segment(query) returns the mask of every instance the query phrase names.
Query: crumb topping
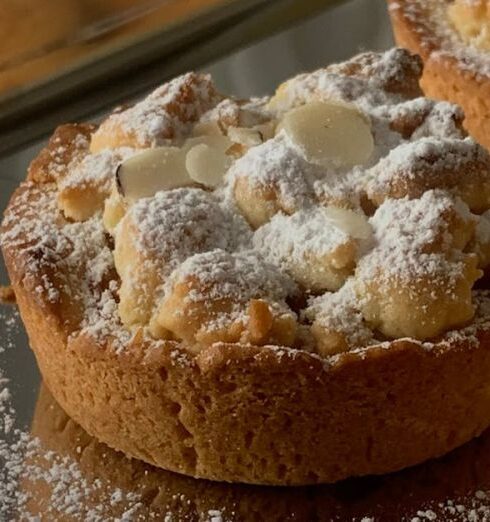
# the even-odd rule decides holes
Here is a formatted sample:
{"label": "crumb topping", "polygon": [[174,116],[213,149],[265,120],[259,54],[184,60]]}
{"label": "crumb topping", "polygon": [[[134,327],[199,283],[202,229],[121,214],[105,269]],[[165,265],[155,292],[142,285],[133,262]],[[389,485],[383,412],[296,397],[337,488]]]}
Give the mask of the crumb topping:
{"label": "crumb topping", "polygon": [[[58,309],[73,336],[82,333],[110,341],[121,351],[134,335],[183,343],[192,353],[218,341],[310,348],[326,358],[399,338],[412,338],[424,348],[478,323],[481,310],[472,287],[490,262],[490,155],[464,134],[462,111],[455,105],[420,98],[421,61],[406,51],[394,49],[385,53],[364,53],[348,61],[285,82],[270,99],[237,100],[218,94],[209,76],[190,73],[164,85],[132,107],[110,115],[97,130],[78,132],[84,144],[70,148],[75,131],[58,135],[33,164],[29,181],[23,185],[10,206],[2,226],[2,247],[25,264],[18,267],[20,277],[36,282],[39,298]],[[166,176],[175,180],[169,185],[158,180]],[[114,173],[124,165],[124,180]],[[142,169],[151,169],[151,176],[141,176]]]}

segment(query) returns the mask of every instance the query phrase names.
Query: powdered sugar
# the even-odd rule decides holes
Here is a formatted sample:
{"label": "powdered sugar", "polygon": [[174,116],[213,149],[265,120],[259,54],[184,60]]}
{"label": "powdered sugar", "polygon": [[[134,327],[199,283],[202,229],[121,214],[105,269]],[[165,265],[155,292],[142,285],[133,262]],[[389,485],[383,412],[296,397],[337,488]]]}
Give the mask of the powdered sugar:
{"label": "powdered sugar", "polygon": [[196,252],[219,248],[232,251],[242,248],[249,243],[250,229],[240,217],[230,212],[211,194],[199,189],[188,189],[184,188],[158,193],[154,197],[140,200],[132,207],[125,218],[136,230],[135,237],[137,249],[160,264],[165,277],[182,262]]}
{"label": "powdered sugar", "polygon": [[[36,292],[43,301],[57,307],[71,335],[88,334],[100,340],[112,339],[121,350],[133,335],[119,323],[120,280],[130,280],[137,271],[157,270],[154,298],[148,313],[152,317],[163,296],[177,282],[194,278],[217,298],[235,299],[241,303],[257,296],[280,301],[289,312],[284,299],[296,291],[290,277],[309,291],[337,290],[352,275],[362,281],[422,280],[440,287],[439,275],[458,281],[466,269],[466,257],[461,254],[448,255],[451,218],[464,222],[473,220],[463,203],[447,218],[448,205],[440,203],[452,193],[459,194],[474,212],[486,211],[490,182],[490,157],[461,131],[461,112],[453,105],[419,98],[420,60],[399,48],[383,54],[365,53],[345,63],[300,76],[286,83],[272,99],[244,103],[218,96],[208,76],[189,73],[160,88],[134,107],[109,116],[93,137],[123,138],[121,144],[145,147],[169,140],[176,146],[191,133],[193,124],[226,119],[242,126],[280,117],[285,109],[312,99],[336,99],[356,105],[374,135],[374,152],[361,165],[325,168],[308,161],[304,152],[284,129],[260,145],[253,146],[233,163],[226,177],[226,185],[211,193],[198,188],[185,188],[162,192],[131,205],[115,232],[116,254],[130,236],[133,246],[131,272],[115,274],[112,246],[97,212],[81,224],[67,221],[56,207],[56,186],[27,184],[8,211],[2,243],[26,265],[21,269],[36,276]],[[135,151],[129,147],[87,155],[60,183],[61,189],[99,182],[108,190],[115,164]],[[360,241],[352,232],[328,224],[321,207],[348,207],[362,217],[380,207],[370,222],[375,229],[375,244]],[[250,209],[263,204],[258,226],[245,212],[239,194],[245,192]],[[304,279],[318,259],[328,259],[328,270],[319,265],[320,282]],[[259,229],[254,238],[240,211]],[[204,301],[211,295],[191,292],[191,298]],[[438,197],[428,191],[434,187],[449,191]],[[484,219],[480,219],[477,239],[485,234]],[[150,283],[143,282],[139,292],[147,296]],[[129,301],[137,307],[140,301],[132,295]],[[328,295],[325,302],[337,299]]]}
{"label": "powdered sugar", "polygon": [[[426,190],[433,188],[450,188],[467,183],[470,176],[484,179],[481,184],[488,182],[490,178],[490,155],[470,138],[463,139],[428,137],[424,137],[412,142],[402,144],[395,148],[384,158],[368,172],[368,192],[395,195],[408,193],[414,196],[419,196]],[[465,170],[465,179],[459,174]]]}
{"label": "powdered sugar", "polygon": [[465,69],[478,77],[490,78],[490,60],[488,51],[479,49],[473,45],[464,43],[461,37],[450,22],[447,11],[448,2],[437,0],[412,0],[408,2],[391,2],[389,7],[393,12],[398,12],[413,23],[418,25],[419,32],[422,36],[422,50],[432,60],[456,59],[460,68]]}
{"label": "powdered sugar", "polygon": [[393,280],[415,281],[420,278],[443,276],[450,277],[457,277],[464,271],[457,255],[450,259],[444,254],[454,246],[454,235],[459,231],[451,228],[451,223],[458,219],[471,230],[471,224],[474,220],[465,204],[453,198],[445,191],[436,190],[425,192],[420,199],[411,200],[407,198],[396,200],[386,200],[378,209],[370,221],[374,231],[376,246],[360,261],[356,276],[361,279],[375,281],[378,286]]}
{"label": "powdered sugar", "polygon": [[244,177],[255,190],[262,190],[274,187],[282,204],[287,208],[293,210],[303,207],[313,198],[313,182],[325,176],[323,168],[307,162],[299,151],[294,146],[284,132],[272,139],[267,141],[263,144],[251,149],[234,163],[227,175],[231,186],[236,182],[236,178]]}
{"label": "powdered sugar", "polygon": [[137,151],[128,147],[123,147],[118,149],[107,149],[95,154],[87,154],[60,181],[58,185],[60,190],[65,190],[71,188],[79,188],[83,189],[86,186],[95,186],[100,190],[109,193],[111,188],[117,166],[121,162],[135,154]]}
{"label": "powdered sugar", "polygon": [[124,136],[123,141],[128,141],[137,147],[144,147],[160,145],[171,139],[178,138],[187,132],[190,125],[194,122],[204,113],[219,102],[220,98],[215,91],[210,79],[209,75],[187,73],[158,88],[146,98],[129,109],[111,115],[104,124],[103,131]]}
{"label": "powdered sugar", "polygon": [[187,298],[195,302],[210,299],[230,299],[239,303],[247,302],[252,298],[267,296],[277,300],[283,300],[289,295],[294,294],[296,287],[292,280],[278,271],[274,266],[269,264],[253,251],[247,251],[231,254],[219,249],[196,255],[189,258],[174,271],[168,281],[165,291],[170,292],[174,284],[187,282],[189,278],[195,278],[200,286],[205,289],[205,293],[193,292]]}

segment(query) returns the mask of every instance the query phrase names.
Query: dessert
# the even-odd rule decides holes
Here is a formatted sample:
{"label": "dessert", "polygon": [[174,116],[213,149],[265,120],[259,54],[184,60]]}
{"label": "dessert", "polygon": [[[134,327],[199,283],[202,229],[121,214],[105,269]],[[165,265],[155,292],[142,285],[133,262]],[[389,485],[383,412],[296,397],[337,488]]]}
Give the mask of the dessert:
{"label": "dessert", "polygon": [[482,432],[490,423],[489,293],[475,286],[489,263],[490,155],[465,133],[459,107],[423,98],[417,84],[423,69],[419,58],[400,48],[381,53],[364,53],[347,62],[293,78],[281,86],[271,98],[239,100],[220,94],[206,74],[188,73],[160,87],[137,104],[114,112],[98,126],[62,125],[30,167],[27,178],[11,199],[2,226],[2,247],[17,302],[46,384],[63,409],[89,433],[113,448],[157,466],[197,477],[263,484],[304,484],[336,481],[346,477],[392,471],[441,455]]}
{"label": "dessert", "polygon": [[490,434],[488,430],[482,436],[447,456],[395,474],[347,481],[341,484],[294,488],[275,488],[197,480],[156,468],[135,459],[129,459],[91,437],[62,411],[43,385],[39,393],[30,434],[38,442],[24,466],[21,485],[22,498],[27,497],[26,507],[30,513],[57,520],[74,511],[79,518],[90,517],[94,512],[104,519],[122,518],[123,513],[129,512],[137,520],[167,519],[188,522],[199,520],[213,520],[213,515],[226,522],[269,522],[326,520],[411,520],[418,515],[421,520],[466,520],[477,517],[483,518],[490,514],[488,487],[490,483]]}
{"label": "dessert", "polygon": [[486,0],[400,0],[388,0],[389,10],[396,40],[398,44],[420,55],[424,62],[424,73],[421,79],[421,86],[427,96],[450,101],[458,104],[464,109],[465,117],[464,123],[470,134],[484,146],[490,147],[490,40],[490,3]]}

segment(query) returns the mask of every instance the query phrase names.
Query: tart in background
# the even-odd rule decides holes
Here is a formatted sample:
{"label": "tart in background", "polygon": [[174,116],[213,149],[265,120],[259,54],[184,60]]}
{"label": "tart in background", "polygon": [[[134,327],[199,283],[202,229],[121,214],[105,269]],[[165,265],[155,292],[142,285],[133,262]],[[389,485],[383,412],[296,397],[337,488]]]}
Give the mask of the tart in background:
{"label": "tart in background", "polygon": [[390,14],[396,41],[400,45],[420,55],[424,62],[424,71],[421,81],[422,89],[427,96],[457,103],[463,108],[465,115],[464,125],[472,136],[486,147],[490,148],[490,2],[486,0],[453,0],[388,0]]}

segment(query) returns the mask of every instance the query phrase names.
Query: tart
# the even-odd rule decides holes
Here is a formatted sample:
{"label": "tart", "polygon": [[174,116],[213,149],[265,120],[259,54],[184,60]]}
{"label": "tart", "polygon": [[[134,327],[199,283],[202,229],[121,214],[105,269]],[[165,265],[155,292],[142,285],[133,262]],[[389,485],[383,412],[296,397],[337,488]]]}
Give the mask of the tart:
{"label": "tart", "polygon": [[[127,511],[137,520],[176,520],[180,522],[213,521],[213,515],[226,522],[271,522],[325,520],[411,520],[415,516],[445,520],[467,520],[473,511],[482,517],[488,512],[488,485],[490,481],[490,434],[488,430],[478,439],[441,458],[396,474],[345,481],[340,484],[296,488],[262,487],[197,480],[156,468],[112,450],[89,435],[66,415],[45,387],[41,385],[34,413],[30,434],[35,441],[24,464],[20,487],[22,498],[26,498],[25,511],[58,521],[75,508],[78,519],[88,518],[95,512],[104,520],[120,519]],[[51,478],[59,473],[61,485]],[[69,488],[71,504],[64,499]],[[476,497],[482,507],[471,505]]]}
{"label": "tart", "polygon": [[92,436],[127,455],[171,471],[214,480],[283,485],[333,482],[351,476],[393,471],[445,453],[481,433],[490,423],[490,331],[488,291],[474,287],[490,261],[490,155],[462,130],[463,113],[456,105],[424,99],[419,91],[422,61],[407,51],[393,48],[385,53],[365,53],[343,63],[298,76],[281,85],[271,98],[240,100],[219,94],[208,75],[188,73],[162,86],[134,106],[118,109],[98,126],[79,124],[61,126],[31,165],[26,180],[12,196],[2,224],[2,248],[17,302],[45,383],[64,410]]}
{"label": "tart", "polygon": [[484,146],[490,149],[490,3],[486,0],[431,0],[427,1],[415,0],[387,0],[395,37],[398,44],[420,55],[424,62],[424,71],[421,81],[422,89],[427,96],[459,104],[465,112],[464,124],[470,134]]}

